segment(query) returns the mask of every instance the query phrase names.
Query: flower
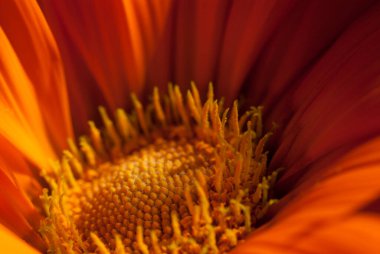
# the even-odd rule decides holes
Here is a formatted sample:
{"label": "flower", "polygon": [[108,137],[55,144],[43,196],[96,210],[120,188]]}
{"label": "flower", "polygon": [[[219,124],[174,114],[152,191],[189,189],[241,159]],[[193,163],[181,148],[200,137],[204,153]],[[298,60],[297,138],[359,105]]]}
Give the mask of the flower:
{"label": "flower", "polygon": [[131,91],[142,95],[156,85],[161,86],[171,81],[186,85],[193,80],[200,86],[201,95],[206,92],[205,84],[212,80],[216,85],[216,94],[226,96],[227,104],[242,94],[249,105],[264,105],[267,127],[273,122],[278,123],[279,129],[270,146],[271,155],[270,168],[284,166],[285,170],[276,186],[276,194],[281,200],[272,210],[273,216],[235,249],[237,253],[357,252],[378,253],[379,209],[380,180],[378,176],[380,168],[378,150],[380,146],[379,89],[380,5],[375,1],[230,1],[144,1],[84,2],[70,3],[63,1],[7,1],[0,2],[0,62],[1,76],[0,124],[1,208],[0,213],[2,248],[9,252],[29,253],[44,249],[37,230],[42,215],[36,205],[43,186],[37,170],[48,167],[47,158],[56,158],[66,146],[66,139],[83,133],[87,120],[96,118],[94,109],[101,103],[111,109],[130,106],[125,99]]}

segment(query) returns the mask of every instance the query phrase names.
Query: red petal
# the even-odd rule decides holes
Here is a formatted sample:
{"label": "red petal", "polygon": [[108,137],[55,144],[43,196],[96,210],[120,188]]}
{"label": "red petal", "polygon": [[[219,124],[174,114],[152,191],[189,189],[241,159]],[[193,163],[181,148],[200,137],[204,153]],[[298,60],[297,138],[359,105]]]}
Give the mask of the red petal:
{"label": "red petal", "polygon": [[90,2],[84,1],[71,2],[61,1],[41,1],[41,4],[55,35],[58,39],[59,46],[62,51],[69,81],[69,91],[72,96],[72,104],[78,111],[73,113],[79,128],[86,124],[87,119],[93,118],[99,103],[105,103],[113,109],[125,106],[129,100],[130,91],[138,93],[142,92],[145,85],[147,64],[152,55],[154,46],[160,35],[166,19],[165,14],[170,5],[171,0],[158,4],[154,1],[113,1],[109,2],[99,1]]}
{"label": "red petal", "polygon": [[[293,8],[281,22],[268,40],[261,49],[260,55],[256,62],[251,74],[246,78],[250,87],[247,87],[250,95],[249,100],[265,104],[268,112],[273,107],[278,106],[278,101],[293,88],[295,83],[310,66],[322,55],[341,34],[348,27],[369,8],[374,1],[349,0],[351,1],[340,0],[336,1],[297,1]],[[291,96],[286,99],[290,100]]]}
{"label": "red petal", "polygon": [[294,14],[294,10],[303,11],[303,4],[297,4],[297,1],[234,1],[232,7],[225,25],[226,26],[223,39],[220,44],[222,44],[217,71],[217,76],[218,92],[227,98],[229,102],[237,97],[239,92],[247,77],[255,65],[257,60],[270,37],[275,33],[278,26],[283,23],[285,18]]}
{"label": "red petal", "polygon": [[283,165],[288,168],[281,180],[283,187],[294,185],[294,181],[307,172],[307,167],[314,171],[324,170],[324,166],[340,156],[349,149],[366,140],[380,134],[380,120],[379,116],[380,102],[379,98],[380,94],[380,5],[378,5],[350,27],[321,59],[297,86],[297,90],[291,90],[281,98],[273,116],[281,119],[285,112],[294,112],[287,123],[283,132],[279,147],[274,158],[272,166]]}

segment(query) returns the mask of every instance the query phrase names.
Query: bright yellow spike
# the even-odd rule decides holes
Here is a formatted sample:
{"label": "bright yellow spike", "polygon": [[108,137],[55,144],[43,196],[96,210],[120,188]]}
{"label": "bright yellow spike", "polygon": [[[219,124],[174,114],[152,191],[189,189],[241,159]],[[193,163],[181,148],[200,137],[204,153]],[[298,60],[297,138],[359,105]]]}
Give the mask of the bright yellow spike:
{"label": "bright yellow spike", "polygon": [[89,121],[88,124],[89,124],[91,137],[92,143],[97,153],[101,154],[105,154],[105,149],[102,142],[103,142],[100,132],[100,130],[96,127],[94,122],[93,121]]}
{"label": "bright yellow spike", "polygon": [[147,245],[144,243],[143,234],[143,230],[142,226],[137,226],[137,234],[136,232],[137,243],[139,250],[144,254],[149,254],[149,250]]}
{"label": "bright yellow spike", "polygon": [[95,244],[98,248],[98,251],[102,254],[111,254],[107,247],[105,245],[100,239],[97,235],[91,232],[90,235]]}
{"label": "bright yellow spike", "polygon": [[171,214],[172,221],[172,225],[174,237],[175,240],[179,241],[181,238],[182,237],[181,232],[180,226],[178,220],[178,216],[174,210]]}
{"label": "bright yellow spike", "polygon": [[236,101],[234,101],[232,109],[231,114],[229,121],[229,127],[233,135],[237,137],[238,136],[240,135],[239,119],[238,114],[238,102]]}
{"label": "bright yellow spike", "polygon": [[201,111],[202,107],[202,105],[200,97],[199,92],[194,82],[191,82],[191,90],[192,96],[194,99],[195,106],[197,107],[198,111]]}
{"label": "bright yellow spike", "polygon": [[159,242],[156,234],[154,230],[152,230],[151,233],[152,247],[154,254],[159,254],[163,253],[161,251]]}
{"label": "bright yellow spike", "polygon": [[212,104],[212,102],[208,101],[207,101],[202,110],[201,127],[206,129],[208,128],[210,124],[209,122],[209,118],[210,104]]}
{"label": "bright yellow spike", "polygon": [[112,121],[109,117],[104,107],[99,107],[99,111],[101,116],[107,133],[109,137],[112,142],[114,147],[119,148],[121,143],[120,137],[119,136],[116,130]]}
{"label": "bright yellow spike", "polygon": [[212,110],[210,113],[212,125],[213,129],[215,133],[220,135],[223,136],[222,133],[223,133],[222,128],[222,123],[219,114],[219,107],[217,103],[215,101],[213,104]]}
{"label": "bright yellow spike", "polygon": [[88,161],[89,165],[94,166],[96,163],[96,154],[94,150],[90,144],[88,142],[86,138],[82,137],[81,136],[79,143],[80,141],[80,146],[82,151],[86,157],[87,161]]}
{"label": "bright yellow spike", "polygon": [[78,185],[75,178],[73,174],[70,166],[67,159],[65,158],[63,158],[61,163],[63,171],[67,180],[73,188],[78,188]]}
{"label": "bright yellow spike", "polygon": [[75,171],[75,173],[81,176],[83,175],[83,166],[81,162],[75,157],[74,156],[70,151],[66,150],[64,150],[63,153],[64,158],[66,158],[70,163]]}
{"label": "bright yellow spike", "polygon": [[115,254],[125,254],[126,252],[125,253],[125,248],[122,242],[120,235],[116,234],[115,237],[115,242],[116,246],[115,250]]}
{"label": "bright yellow spike", "polygon": [[178,121],[179,119],[179,115],[178,108],[176,106],[176,100],[173,85],[174,84],[170,83],[168,85],[168,96],[170,104],[173,114],[173,120]]}
{"label": "bright yellow spike", "polygon": [[229,108],[228,108],[226,109],[225,109],[222,115],[221,120],[221,132],[220,134],[223,139],[224,137],[225,129],[227,121],[228,121],[228,117],[226,116],[228,116]]}
{"label": "bright yellow spike", "polygon": [[136,111],[139,122],[139,124],[145,135],[148,135],[148,128],[145,117],[144,111],[142,105],[138,99],[137,98],[135,94],[131,94],[131,98]]}
{"label": "bright yellow spike", "polygon": [[198,108],[192,95],[190,91],[187,92],[187,97],[188,107],[190,111],[191,114],[198,124],[202,123],[201,122],[201,112]]}
{"label": "bright yellow spike", "polygon": [[184,196],[185,194],[186,204],[191,215],[194,215],[194,203],[192,199],[190,191],[190,187],[188,185],[185,187]]}
{"label": "bright yellow spike", "polygon": [[212,82],[209,83],[209,88],[207,96],[208,100],[212,102],[214,101],[214,91]]}
{"label": "bright yellow spike", "polygon": [[158,89],[157,87],[154,88],[153,99],[154,107],[156,114],[156,115],[158,119],[162,125],[162,126],[166,126],[166,122],[165,115],[162,108],[160,101],[160,99]]}
{"label": "bright yellow spike", "polygon": [[73,155],[80,161],[82,160],[82,155],[79,150],[75,142],[70,138],[67,139],[67,140],[69,148]]}
{"label": "bright yellow spike", "polygon": [[200,185],[200,186],[204,192],[207,197],[208,195],[208,186],[207,181],[204,174],[203,174],[201,170],[196,170],[195,173],[196,178],[198,182]]}
{"label": "bright yellow spike", "polygon": [[200,200],[201,210],[201,215],[207,224],[211,224],[212,220],[209,213],[209,207],[210,205],[208,199],[204,190],[201,186],[196,180],[195,182],[195,187],[197,191]]}
{"label": "bright yellow spike", "polygon": [[183,101],[182,94],[180,91],[179,87],[176,85],[175,87],[174,85],[174,90],[175,102],[176,108],[177,108],[181,118],[184,125],[189,127],[189,120]]}
{"label": "bright yellow spike", "polygon": [[130,122],[128,117],[124,110],[120,109],[117,109],[116,114],[116,121],[119,134],[120,132],[124,139],[124,141],[128,141],[131,137],[135,137],[137,136],[137,132],[133,127]]}

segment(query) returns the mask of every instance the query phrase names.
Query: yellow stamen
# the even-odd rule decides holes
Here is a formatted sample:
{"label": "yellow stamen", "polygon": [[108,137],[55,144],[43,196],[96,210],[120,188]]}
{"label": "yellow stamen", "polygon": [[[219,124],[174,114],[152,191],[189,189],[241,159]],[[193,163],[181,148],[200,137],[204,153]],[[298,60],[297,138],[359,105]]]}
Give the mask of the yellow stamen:
{"label": "yellow stamen", "polygon": [[128,114],[122,109],[116,110],[114,122],[103,107],[98,107],[104,127],[98,128],[93,121],[89,121],[89,136],[82,136],[79,140],[79,149],[73,141],[69,140],[70,151],[64,151],[61,161],[52,163],[52,171],[44,170],[43,176],[50,185],[50,192],[45,189],[41,198],[46,215],[41,227],[41,232],[51,251],[55,253],[142,253],[224,253],[234,247],[253,230],[257,219],[262,218],[275,200],[271,199],[271,192],[279,171],[267,172],[267,154],[264,148],[271,133],[263,134],[262,108],[252,108],[239,119],[238,102],[234,102],[231,111],[214,98],[213,86],[210,82],[206,103],[202,105],[199,93],[193,82],[190,90],[184,98],[178,86],[169,85],[168,95],[160,96],[158,89],[154,89],[151,104],[143,106],[135,95],[131,95],[134,111]]}
{"label": "yellow stamen", "polygon": [[137,244],[140,251],[144,254],[149,254],[148,246],[144,243],[143,234],[143,230],[142,226],[137,226]]}
{"label": "yellow stamen", "polygon": [[128,141],[129,139],[129,138],[137,136],[137,132],[136,131],[131,124],[124,110],[120,109],[117,109],[116,114],[116,121],[118,128],[118,130],[121,134],[124,139],[124,141]]}
{"label": "yellow stamen", "polygon": [[166,126],[166,121],[165,117],[160,101],[158,89],[157,87],[154,88],[153,99],[154,103],[154,107],[157,117],[160,122],[162,126]]}
{"label": "yellow stamen", "polygon": [[162,253],[160,247],[157,236],[154,230],[152,230],[151,233],[152,246],[154,254],[160,254]]}
{"label": "yellow stamen", "polygon": [[147,135],[148,135],[148,127],[146,122],[145,117],[144,111],[142,105],[138,99],[137,98],[135,94],[132,94],[131,97],[132,101],[136,111],[140,126],[143,131],[144,134]]}
{"label": "yellow stamen", "polygon": [[100,130],[98,129],[93,121],[89,121],[88,123],[90,127],[91,140],[94,147],[97,153],[105,155],[105,150],[103,145],[103,141],[101,137]]}
{"label": "yellow stamen", "polygon": [[98,248],[99,252],[102,254],[110,254],[110,252],[106,246],[100,239],[96,234],[92,233],[90,233],[90,235],[92,239]]}
{"label": "yellow stamen", "polygon": [[87,161],[91,166],[95,166],[96,162],[96,154],[94,150],[87,140],[88,139],[83,137],[81,138],[80,139],[80,143],[81,149],[84,154],[86,157]]}
{"label": "yellow stamen", "polygon": [[115,254],[125,254],[125,251],[124,246],[121,239],[120,235],[116,234],[115,237],[115,241],[116,245]]}
{"label": "yellow stamen", "polygon": [[105,125],[105,130],[112,144],[114,151],[112,152],[116,153],[119,152],[121,141],[119,136],[115,128],[113,123],[109,117],[104,107],[99,107],[99,111],[103,121],[104,127]]}
{"label": "yellow stamen", "polygon": [[192,115],[198,124],[202,123],[201,122],[201,118],[200,114],[201,114],[200,110],[197,106],[194,98],[193,97],[192,93],[189,90],[187,93],[188,108],[189,108]]}

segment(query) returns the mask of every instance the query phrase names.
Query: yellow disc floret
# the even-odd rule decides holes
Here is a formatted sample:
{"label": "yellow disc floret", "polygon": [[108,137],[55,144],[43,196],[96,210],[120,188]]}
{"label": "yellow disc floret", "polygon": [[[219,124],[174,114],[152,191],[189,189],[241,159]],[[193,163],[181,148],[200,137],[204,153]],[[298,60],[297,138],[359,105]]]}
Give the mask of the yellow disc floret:
{"label": "yellow disc floret", "polygon": [[184,100],[178,86],[169,86],[169,94],[161,102],[158,90],[154,90],[152,102],[145,108],[133,94],[132,100],[135,110],[129,115],[120,109],[115,112],[115,121],[111,120],[104,108],[99,109],[105,127],[98,129],[94,122],[89,122],[90,134],[79,139],[79,148],[71,141],[60,162],[52,163],[52,169],[44,171],[43,175],[51,187],[42,196],[46,217],[41,227],[41,232],[52,252],[65,253],[223,253],[231,249],[253,230],[256,223],[274,201],[270,199],[270,189],[276,180],[277,171],[267,172],[267,155],[264,151],[264,146],[271,133],[263,134],[261,108],[252,108],[239,119],[238,114],[238,103],[234,103],[230,113],[228,109],[223,110],[223,103],[215,101],[211,84],[206,102],[202,104],[198,91],[194,84]]}

